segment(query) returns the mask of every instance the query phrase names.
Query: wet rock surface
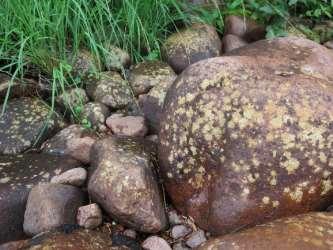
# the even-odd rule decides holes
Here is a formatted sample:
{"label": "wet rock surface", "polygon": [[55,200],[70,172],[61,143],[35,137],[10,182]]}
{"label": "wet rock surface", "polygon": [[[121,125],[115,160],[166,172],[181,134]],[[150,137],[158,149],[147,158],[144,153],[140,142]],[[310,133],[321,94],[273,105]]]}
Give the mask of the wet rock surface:
{"label": "wet rock surface", "polygon": [[[324,73],[318,78],[297,71],[291,75],[274,74],[276,68],[267,63],[260,67],[255,55],[251,57],[220,57],[200,62],[190,67],[177,79],[168,93],[165,105],[165,116],[161,124],[159,152],[160,167],[165,180],[165,186],[176,208],[193,218],[200,227],[216,234],[223,234],[280,217],[323,209],[332,203],[332,146],[333,94],[332,83],[322,80]],[[300,65],[308,58],[304,56],[291,58]],[[324,72],[329,70],[323,66],[317,69]],[[262,62],[271,58],[259,57]],[[328,50],[317,46],[314,50]],[[283,67],[295,67],[291,63]]]}
{"label": "wet rock surface", "polygon": [[129,74],[129,83],[131,84],[134,94],[137,95],[148,93],[150,89],[157,85],[167,85],[171,82],[173,82],[176,77],[176,75],[172,69],[169,65],[163,62],[159,61],[145,61],[134,66],[131,70]]}
{"label": "wet rock surface", "polygon": [[99,80],[98,80],[87,85],[87,93],[94,101],[99,102],[113,109],[119,109],[125,107],[132,102],[133,97],[131,89],[128,82],[122,78],[120,74],[116,72],[108,71],[110,72],[102,72],[99,76]]}
{"label": "wet rock surface", "polygon": [[43,154],[24,154],[26,155],[4,156],[0,156],[0,229],[0,243],[2,243],[13,240],[18,240],[24,238],[25,236],[23,232],[23,222],[26,203],[30,189],[37,184],[44,182],[49,182],[51,178],[73,168],[80,166],[80,163],[68,157],[62,157]]}
{"label": "wet rock surface", "polygon": [[195,24],[190,27],[173,34],[167,39],[163,47],[163,53],[166,61],[173,69],[176,73],[180,73],[189,65],[202,60],[213,57],[219,56],[221,51],[221,42],[219,37],[214,27],[208,25],[200,24]]}
{"label": "wet rock surface", "polygon": [[[40,143],[49,136],[56,132],[63,123],[60,117],[54,113],[54,115],[49,115],[50,110],[43,102],[38,99],[32,98],[21,98],[19,99],[14,99],[7,103],[6,110],[3,116],[0,117],[0,154],[14,154],[22,152],[33,147],[35,143]],[[1,111],[3,107],[1,104],[0,109]]]}
{"label": "wet rock surface", "polygon": [[88,184],[88,191],[93,201],[98,202],[109,216],[124,225],[143,232],[155,233],[165,228],[167,223],[162,199],[153,172],[153,167],[150,161],[149,153],[145,152],[143,145],[134,140],[110,138],[107,138],[94,144],[91,155],[93,172]]}
{"label": "wet rock surface", "polygon": [[76,214],[79,207],[83,205],[85,197],[84,193],[78,188],[73,186],[60,184],[48,183],[44,183],[33,187],[29,194],[25,211],[23,228],[26,234],[32,236],[54,229],[67,224],[72,225],[76,224]]}
{"label": "wet rock surface", "polygon": [[271,249],[283,249],[287,250],[302,249],[309,250],[316,249],[321,250],[333,248],[332,234],[333,230],[333,214],[329,213],[310,213],[306,214],[277,220],[270,223],[254,227],[253,228],[236,233],[210,240],[198,249],[201,250],[206,250],[210,249],[219,250],[236,250],[254,249],[258,250]]}

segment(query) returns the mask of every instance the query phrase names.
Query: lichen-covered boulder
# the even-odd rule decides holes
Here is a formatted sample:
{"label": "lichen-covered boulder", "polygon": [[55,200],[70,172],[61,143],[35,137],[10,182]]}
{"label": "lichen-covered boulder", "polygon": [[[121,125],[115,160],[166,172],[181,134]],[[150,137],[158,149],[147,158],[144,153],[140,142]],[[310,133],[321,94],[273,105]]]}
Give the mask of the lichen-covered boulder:
{"label": "lichen-covered boulder", "polygon": [[215,58],[200,62],[190,67],[174,82],[167,95],[164,107],[164,114],[161,124],[159,152],[160,168],[165,180],[165,186],[175,206],[184,213],[192,217],[199,226],[215,234],[224,234],[248,226],[285,216],[323,209],[333,201],[333,157],[333,86],[331,82],[303,74],[275,74],[275,69],[265,64],[259,64],[255,58],[243,56]]}
{"label": "lichen-covered boulder", "polygon": [[251,228],[237,233],[231,234],[210,240],[198,248],[200,250],[245,250],[249,249],[260,250],[273,249],[294,250],[298,249],[311,250],[315,249],[320,250],[333,249],[333,242],[332,238],[333,230],[333,213],[321,213],[317,212],[279,219],[269,223]]}
{"label": "lichen-covered boulder", "polygon": [[129,54],[125,51],[117,47],[110,44],[109,44],[104,47],[106,48],[105,55],[105,65],[108,71],[109,70],[121,71],[129,67],[131,63],[131,59]]}
{"label": "lichen-covered boulder", "polygon": [[[41,100],[32,98],[18,98],[20,99],[15,99],[8,102],[4,113],[0,118],[0,154],[13,154],[20,153],[40,143],[59,129],[63,124],[62,119],[55,113],[50,110]],[[4,106],[0,105],[0,110],[2,110]]]}
{"label": "lichen-covered boulder", "polygon": [[101,70],[101,63],[99,59],[92,53],[88,50],[86,49],[82,49],[77,52],[78,53],[72,53],[74,54],[70,55],[72,63],[72,71],[74,75],[84,79],[89,78]]}
{"label": "lichen-covered boulder", "polygon": [[165,63],[158,61],[145,61],[134,66],[130,71],[128,80],[132,87],[133,91],[135,95],[145,94],[146,93],[155,86],[162,84],[173,82],[176,77],[176,75],[170,66]]}
{"label": "lichen-covered boulder", "polygon": [[64,92],[56,98],[56,101],[59,106],[64,110],[69,110],[67,111],[74,110],[75,110],[76,107],[80,107],[87,103],[89,100],[85,90],[81,88],[74,88],[66,90]]}
{"label": "lichen-covered boulder", "polygon": [[79,162],[73,159],[63,156],[62,157],[45,154],[25,154],[21,155],[12,155],[0,156],[0,229],[0,244],[9,241],[18,240],[24,238],[23,225],[24,214],[28,195],[32,187],[40,183],[49,182],[53,177],[61,174],[67,171],[67,170],[81,166]]}
{"label": "lichen-covered boulder", "polygon": [[283,76],[297,74],[303,74],[326,80],[333,81],[333,73],[331,65],[333,64],[333,51],[310,40],[298,37],[290,36],[291,37],[278,38],[267,40],[262,40],[248,45],[232,51],[225,55],[230,56],[248,56],[253,58],[260,65],[274,69],[272,73]]}
{"label": "lichen-covered boulder", "polygon": [[185,29],[171,35],[166,41],[163,47],[163,55],[168,64],[173,68],[176,73],[180,73],[189,65],[204,59],[219,56],[221,51],[221,41],[216,31],[215,27],[203,24],[193,24],[193,25]]}
{"label": "lichen-covered boulder", "polygon": [[155,233],[165,228],[167,224],[163,201],[155,177],[150,155],[142,144],[135,140],[123,139],[118,139],[111,137],[95,143],[91,153],[91,160],[92,171],[88,186],[88,192],[93,201],[99,204],[110,217],[124,225],[135,229],[139,231],[150,233]]}
{"label": "lichen-covered boulder", "polygon": [[107,129],[105,122],[108,116],[110,116],[110,112],[109,108],[105,105],[101,103],[95,102],[90,102],[83,106],[82,114],[81,115],[82,119],[86,119],[88,123],[90,123],[92,129],[95,129],[100,132],[105,132]]}
{"label": "lichen-covered boulder", "polygon": [[125,80],[122,77],[119,73],[110,71],[111,72],[102,72],[99,76],[99,80],[88,84],[87,87],[87,93],[94,101],[99,102],[113,109],[119,109],[125,107],[132,102],[133,96],[129,83]]}

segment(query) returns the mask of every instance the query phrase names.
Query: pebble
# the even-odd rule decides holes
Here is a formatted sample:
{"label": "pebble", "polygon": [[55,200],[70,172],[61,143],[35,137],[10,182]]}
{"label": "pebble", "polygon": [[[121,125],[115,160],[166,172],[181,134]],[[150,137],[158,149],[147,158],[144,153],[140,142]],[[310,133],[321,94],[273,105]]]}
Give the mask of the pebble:
{"label": "pebble", "polygon": [[87,229],[92,229],[96,228],[102,224],[102,212],[99,206],[95,203],[80,207],[78,210],[77,217],[77,221],[78,225]]}
{"label": "pebble", "polygon": [[160,237],[156,236],[149,236],[142,244],[142,248],[146,250],[172,250],[170,246],[167,241]]}
{"label": "pebble", "polygon": [[184,225],[177,225],[173,227],[171,231],[171,237],[174,239],[178,239],[184,237],[190,233],[191,233],[192,230],[188,227]]}
{"label": "pebble", "polygon": [[186,242],[186,245],[192,248],[195,248],[199,246],[203,243],[207,241],[207,239],[203,230],[199,230],[197,231],[192,233]]}

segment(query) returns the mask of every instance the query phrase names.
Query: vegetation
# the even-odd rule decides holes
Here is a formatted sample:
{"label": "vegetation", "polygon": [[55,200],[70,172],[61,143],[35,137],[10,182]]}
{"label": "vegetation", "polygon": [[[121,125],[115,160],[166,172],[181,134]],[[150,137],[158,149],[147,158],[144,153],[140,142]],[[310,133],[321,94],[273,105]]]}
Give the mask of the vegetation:
{"label": "vegetation", "polygon": [[84,47],[90,50],[102,61],[108,53],[106,45],[111,44],[121,47],[130,53],[135,63],[144,59],[156,59],[160,57],[160,47],[164,39],[178,28],[189,23],[193,19],[213,24],[223,33],[223,17],[228,14],[236,14],[249,16],[267,25],[268,37],[284,35],[287,26],[291,24],[289,17],[293,16],[309,19],[312,23],[333,17],[333,0],[226,0],[225,5],[220,8],[205,9],[195,7],[191,9],[179,0],[147,0],[143,1],[131,0],[59,0],[55,1],[23,0],[3,0],[0,8],[0,72],[6,72],[11,74],[15,77],[22,77],[36,70],[47,80],[52,87],[52,108],[54,104],[54,97],[66,89],[67,85],[80,84],[78,80],[71,76],[71,55],[76,53],[78,49]]}

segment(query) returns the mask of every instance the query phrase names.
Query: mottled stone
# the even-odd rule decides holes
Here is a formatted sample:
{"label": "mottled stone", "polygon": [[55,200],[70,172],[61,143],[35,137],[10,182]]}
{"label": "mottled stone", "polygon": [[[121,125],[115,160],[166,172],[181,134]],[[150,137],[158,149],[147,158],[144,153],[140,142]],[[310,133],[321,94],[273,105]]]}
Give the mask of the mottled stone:
{"label": "mottled stone", "polygon": [[270,223],[258,226],[236,233],[209,240],[209,241],[197,249],[202,250],[241,250],[254,249],[259,250],[274,249],[293,250],[297,249],[312,250],[314,249],[319,250],[333,249],[333,242],[332,238],[333,230],[333,214],[327,213],[311,213],[307,214],[304,214],[293,217],[283,218]]}
{"label": "mottled stone", "polygon": [[43,182],[49,182],[52,177],[60,174],[70,169],[80,166],[80,163],[73,159],[62,156],[62,157],[45,154],[23,154],[25,155],[5,156],[0,156],[0,229],[0,243],[2,243],[13,240],[18,240],[24,238],[23,228],[22,227],[27,198],[30,190],[33,186]]}
{"label": "mottled stone", "polygon": [[192,233],[186,241],[186,245],[190,247],[191,248],[196,248],[198,247],[203,243],[207,241],[207,239],[204,231],[199,229],[199,230]]}
{"label": "mottled stone", "polygon": [[56,98],[56,101],[59,107],[70,112],[73,112],[70,110],[75,110],[75,108],[80,107],[81,107],[89,101],[89,99],[87,95],[85,90],[81,88],[71,88],[73,89],[68,89],[66,90],[60,95]]}
{"label": "mottled stone", "polygon": [[82,118],[87,120],[91,125],[92,128],[97,130],[101,132],[105,132],[107,129],[105,125],[106,118],[110,115],[110,111],[108,107],[105,105],[101,103],[95,102],[91,102],[86,104],[83,108],[82,114]]}
{"label": "mottled stone", "polygon": [[129,83],[125,80],[124,80],[120,74],[116,72],[111,71],[109,72],[104,72],[100,73],[98,80],[87,85],[87,93],[94,101],[102,103],[109,107],[113,109],[118,109],[126,107],[130,103],[131,103],[133,99],[133,95]]}
{"label": "mottled stone", "polygon": [[101,64],[97,57],[94,56],[90,51],[85,49],[82,49],[77,52],[77,54],[72,56],[72,68],[73,74],[79,76],[79,77],[88,78],[90,75],[95,74],[100,71],[101,67]]}
{"label": "mottled stone", "polygon": [[[13,154],[20,153],[31,148],[36,144],[37,145],[59,129],[59,127],[63,125],[62,120],[56,113],[52,114],[49,108],[41,101],[37,99],[27,98],[22,98],[18,99],[14,99],[7,103],[6,110],[4,114],[0,118],[0,154]],[[0,111],[4,108],[1,104]]]}
{"label": "mottled stone", "polygon": [[176,225],[172,227],[171,232],[171,237],[174,239],[178,239],[184,237],[193,231],[188,227],[184,225]]}
{"label": "mottled stone", "polygon": [[214,27],[208,25],[200,24],[193,24],[192,26],[171,35],[166,41],[163,47],[163,55],[168,64],[173,68],[176,73],[180,73],[189,65],[204,59],[219,56],[221,51],[221,42],[219,37]]}
{"label": "mottled stone", "polygon": [[241,38],[248,42],[259,41],[257,40],[264,39],[266,34],[266,30],[264,26],[262,25],[257,24],[256,22],[245,17],[231,15],[226,17],[224,22],[225,24],[225,30],[224,35],[232,34]]}
{"label": "mottled stone", "polygon": [[118,114],[109,117],[106,121],[107,126],[110,128],[113,133],[114,134],[118,136],[139,137],[144,137],[147,133],[148,130],[145,121],[144,117],[138,116],[126,116],[124,117]]}
{"label": "mottled stone", "polygon": [[178,225],[183,223],[184,221],[180,214],[177,214],[179,213],[175,210],[173,209],[169,211],[168,212],[168,217],[170,225]]}
{"label": "mottled stone", "polygon": [[40,235],[30,240],[26,249],[35,250],[55,249],[74,250],[95,250],[99,249],[104,250],[108,249],[111,250],[130,250],[125,246],[113,246],[111,238],[108,234],[92,230],[80,229],[81,230],[76,230],[70,233],[66,233],[58,231]]}
{"label": "mottled stone", "polygon": [[23,229],[26,234],[32,236],[54,229],[67,224],[72,225],[76,224],[76,217],[77,209],[82,206],[85,198],[84,193],[78,188],[73,186],[60,184],[48,183],[44,183],[33,187],[29,194],[24,217]]}
{"label": "mottled stone", "polygon": [[83,206],[78,209],[77,218],[78,225],[79,225],[87,229],[93,229],[101,225],[102,223],[102,212],[98,204],[94,203],[84,206]]}
{"label": "mottled stone", "polygon": [[106,45],[105,61],[105,65],[108,70],[122,71],[123,70],[129,67],[131,63],[131,59],[129,54],[125,51],[117,47],[112,45],[108,45],[107,47]]}
{"label": "mottled stone", "polygon": [[130,238],[135,239],[136,239],[137,235],[136,231],[131,229],[126,229],[125,231],[124,229],[123,235],[124,235]]}
{"label": "mottled stone", "polygon": [[149,154],[145,149],[143,145],[137,141],[125,139],[118,139],[112,137],[96,142],[94,145],[91,154],[92,159],[91,164],[93,172],[88,184],[88,191],[93,201],[98,202],[109,216],[124,225],[139,231],[150,233],[155,233],[165,228],[167,223],[162,198],[160,194],[158,186],[153,173],[153,168]]}
{"label": "mottled stone", "polygon": [[132,87],[134,94],[137,95],[148,93],[150,89],[157,85],[169,85],[176,79],[176,75],[172,69],[169,65],[163,62],[159,61],[145,61],[134,66],[130,71],[128,80]]}
{"label": "mottled stone", "polygon": [[43,152],[56,155],[65,155],[70,156],[76,159],[85,164],[89,163],[90,159],[90,149],[92,145],[95,141],[96,135],[86,129],[80,125],[73,124],[60,131],[53,137],[46,141],[42,146]]}
{"label": "mottled stone", "polygon": [[[303,47],[289,44],[290,38],[281,38],[267,42],[262,49],[267,56],[241,56],[214,58],[192,65],[178,78],[169,90],[164,107],[165,111],[161,126],[159,150],[160,169],[165,181],[165,186],[176,208],[194,219],[198,226],[215,234],[223,234],[245,227],[282,217],[326,208],[333,200],[332,156],[333,152],[333,95],[332,82],[322,80],[333,72],[323,63],[333,59],[328,49],[308,42],[312,47]],[[285,55],[284,62],[294,62],[283,66],[282,63],[273,64],[273,58],[280,60],[279,52],[283,48]],[[298,69],[306,66],[318,70],[321,74],[306,74]],[[283,67],[282,72],[295,72],[291,74],[275,72]],[[326,52],[319,57],[318,51]],[[285,52],[291,46],[289,55]]]}
{"label": "mottled stone", "polygon": [[65,172],[57,176],[55,176],[51,179],[51,183],[65,184],[79,187],[83,185],[85,182],[87,178],[87,172],[84,168],[80,167],[81,168],[75,168],[68,170]]}
{"label": "mottled stone", "polygon": [[223,53],[227,53],[233,50],[244,46],[248,44],[248,43],[241,38],[235,35],[229,34],[228,34],[224,36],[222,40],[222,47]]}
{"label": "mottled stone", "polygon": [[149,236],[142,244],[142,248],[145,250],[172,250],[170,246],[167,241],[160,237],[156,236]]}

